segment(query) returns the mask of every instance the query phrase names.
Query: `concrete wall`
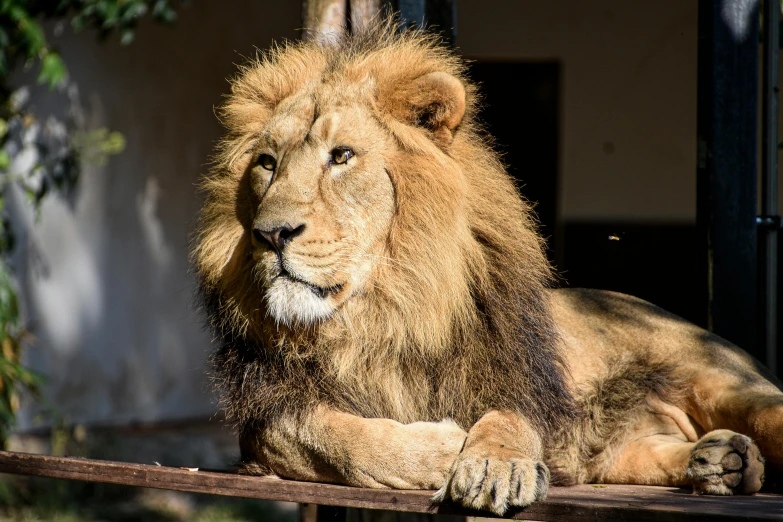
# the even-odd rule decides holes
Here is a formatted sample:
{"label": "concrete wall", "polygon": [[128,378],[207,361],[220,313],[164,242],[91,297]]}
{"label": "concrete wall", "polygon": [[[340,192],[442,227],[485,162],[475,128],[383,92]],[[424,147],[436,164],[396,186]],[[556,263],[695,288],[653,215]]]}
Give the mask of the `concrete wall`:
{"label": "concrete wall", "polygon": [[[216,409],[205,375],[205,360],[212,346],[192,305],[193,281],[187,270],[188,234],[199,205],[194,184],[205,169],[213,144],[222,132],[212,110],[229,88],[225,79],[234,73],[235,65],[276,39],[294,38],[300,25],[299,2],[250,2],[234,0],[190,3],[173,28],[143,22],[132,45],[125,47],[113,40],[99,46],[93,33],[72,35],[68,28],[54,42],[59,46],[76,84],[89,128],[105,127],[122,132],[128,141],[125,152],[111,159],[107,167],[85,169],[73,207],[54,197],[47,201],[39,223],[17,214],[17,223],[31,232],[23,242],[22,298],[37,339],[27,349],[27,362],[47,377],[46,396],[72,422],[119,423],[209,415]],[[44,109],[62,96],[37,93],[35,104]],[[32,410],[22,418],[22,429],[33,425]]]}
{"label": "concrete wall", "polygon": [[[28,363],[48,376],[47,398],[73,422],[116,423],[189,417],[212,414],[215,405],[203,372],[211,345],[192,306],[193,281],[187,272],[187,235],[199,205],[194,186],[220,130],[213,112],[237,63],[275,38],[294,37],[299,21],[299,2],[212,1],[192,2],[173,29],[144,22],[133,45],[123,48],[113,41],[99,46],[91,33],[57,38],[77,85],[89,128],[104,127],[120,131],[128,138],[127,150],[103,168],[87,168],[73,206],[51,198],[37,226],[29,216],[17,216],[17,222],[31,232],[23,247],[23,297],[38,340],[27,351]],[[695,212],[696,1],[688,0],[633,1],[459,0],[459,41],[462,52],[471,57],[524,60],[556,59],[562,63],[561,218],[587,220],[623,219],[693,221]],[[27,409],[22,428],[32,426],[32,412]]]}
{"label": "concrete wall", "polygon": [[695,222],[696,156],[697,1],[693,0],[629,1],[625,0],[569,1],[458,0],[458,44],[465,55],[479,59],[534,60],[558,60],[562,65],[560,217],[565,220]]}

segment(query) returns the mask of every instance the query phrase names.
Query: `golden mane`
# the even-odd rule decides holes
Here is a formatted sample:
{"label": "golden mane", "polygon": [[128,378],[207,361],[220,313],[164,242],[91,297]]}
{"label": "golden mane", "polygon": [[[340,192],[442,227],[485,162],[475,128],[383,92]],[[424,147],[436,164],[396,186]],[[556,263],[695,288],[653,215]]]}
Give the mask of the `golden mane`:
{"label": "golden mane", "polygon": [[[405,422],[451,418],[466,429],[490,408],[523,412],[544,431],[573,414],[571,400],[563,382],[563,367],[556,348],[557,337],[544,294],[552,275],[530,206],[522,200],[475,119],[476,89],[467,77],[464,62],[430,36],[414,31],[398,31],[395,24],[386,21],[361,34],[324,47],[309,42],[283,43],[243,67],[220,114],[228,133],[217,149],[213,168],[202,184],[205,200],[194,242],[192,260],[201,284],[204,305],[221,345],[214,357],[215,377],[229,418],[243,431],[255,428],[284,412],[304,412],[320,402],[360,416],[390,418]],[[276,106],[310,82],[328,83],[333,79],[371,83],[375,90],[374,114],[399,146],[384,152],[393,185],[396,211],[387,237],[385,261],[374,268],[372,286],[325,320],[311,325],[279,324],[267,315],[263,294],[251,265],[246,156],[256,134],[263,128]],[[465,88],[464,118],[448,138],[423,128],[426,119],[443,115],[414,110],[409,103],[417,78],[439,71],[457,78]]]}

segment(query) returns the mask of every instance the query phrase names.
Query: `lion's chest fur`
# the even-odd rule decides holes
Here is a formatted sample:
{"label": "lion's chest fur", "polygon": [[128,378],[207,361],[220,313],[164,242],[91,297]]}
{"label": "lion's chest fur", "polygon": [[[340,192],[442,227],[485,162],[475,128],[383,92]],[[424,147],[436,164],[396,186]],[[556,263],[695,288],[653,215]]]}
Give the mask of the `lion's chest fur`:
{"label": "lion's chest fur", "polygon": [[330,393],[337,407],[365,417],[388,418],[405,423],[423,420],[432,420],[439,408],[435,400],[440,383],[436,375],[429,374],[425,367],[418,363],[409,363],[403,360],[380,357],[375,357],[347,367],[338,367],[330,361],[327,371],[331,376],[336,393]]}
{"label": "lion's chest fur", "polygon": [[269,421],[282,415],[306,411],[321,404],[327,404],[341,411],[368,418],[388,418],[404,423],[452,419],[462,426],[470,426],[487,409],[502,387],[487,387],[488,370],[461,350],[439,356],[415,354],[402,355],[379,348],[363,357],[337,351],[306,354],[267,349],[243,343],[226,343],[214,357],[217,376],[225,387],[224,403],[231,418],[241,425]]}

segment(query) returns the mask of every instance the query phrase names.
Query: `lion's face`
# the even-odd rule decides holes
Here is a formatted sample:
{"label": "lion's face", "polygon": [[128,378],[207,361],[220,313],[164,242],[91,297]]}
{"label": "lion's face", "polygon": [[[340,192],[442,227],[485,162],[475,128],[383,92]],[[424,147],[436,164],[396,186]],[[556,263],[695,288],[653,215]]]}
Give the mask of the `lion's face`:
{"label": "lion's face", "polygon": [[[461,125],[469,103],[460,62],[413,37],[392,48],[366,42],[353,53],[307,45],[286,47],[244,68],[222,110],[228,132],[218,151],[215,166],[202,183],[206,196],[194,250],[194,263],[212,311],[212,324],[267,342],[292,328],[273,328],[267,318],[278,325],[319,325],[353,331],[356,314],[399,325],[401,317],[411,317],[423,325],[445,324],[439,329],[409,325],[410,337],[423,346],[445,343],[455,317],[467,317],[470,292],[466,271],[469,263],[481,263],[468,219],[472,203],[472,173],[496,169],[492,159]],[[389,67],[389,61],[406,59],[405,67]],[[480,184],[491,178],[477,175]]]}
{"label": "lion's face", "polygon": [[[363,102],[362,86],[340,85],[319,85],[304,88],[280,104],[259,134],[250,154],[247,170],[248,181],[247,220],[252,240],[252,255],[270,315],[279,323],[309,323],[329,317],[337,307],[370,284],[373,267],[382,256],[395,206],[393,185],[386,171],[383,151],[393,145]],[[346,98],[352,100],[352,104],[343,103]]]}

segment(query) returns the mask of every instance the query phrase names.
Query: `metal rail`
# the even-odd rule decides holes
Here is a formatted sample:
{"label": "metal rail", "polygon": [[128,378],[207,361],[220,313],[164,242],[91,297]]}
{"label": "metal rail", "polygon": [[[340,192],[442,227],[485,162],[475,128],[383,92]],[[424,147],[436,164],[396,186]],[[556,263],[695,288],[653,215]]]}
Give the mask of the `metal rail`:
{"label": "metal rail", "polygon": [[768,368],[777,374],[778,367],[778,234],[781,224],[777,203],[778,193],[778,94],[779,30],[780,4],[778,0],[765,0],[763,16],[762,141],[762,155],[760,215],[757,220],[759,227],[759,258],[760,262],[759,283],[761,330],[761,338]]}

